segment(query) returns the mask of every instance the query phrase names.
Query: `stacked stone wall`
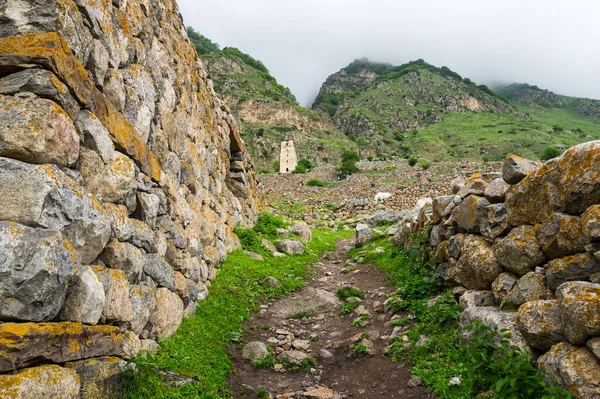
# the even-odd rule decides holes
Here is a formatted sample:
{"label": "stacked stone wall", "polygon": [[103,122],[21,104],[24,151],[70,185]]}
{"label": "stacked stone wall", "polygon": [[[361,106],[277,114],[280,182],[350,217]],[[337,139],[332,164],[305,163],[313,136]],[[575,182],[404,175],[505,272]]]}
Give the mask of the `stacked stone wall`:
{"label": "stacked stone wall", "polygon": [[156,347],[155,339],[172,336],[184,316],[191,314],[200,300],[204,299],[224,257],[241,244],[233,231],[237,223],[252,225],[265,200],[230,110],[216,97],[211,81],[197,57],[174,0],[4,0],[0,4],[0,217],[0,374],[0,398],[109,397],[118,391],[122,359]]}
{"label": "stacked stone wall", "polygon": [[460,322],[463,327],[479,319],[483,324],[509,330],[512,344],[529,351],[548,380],[571,390],[578,399],[600,398],[600,140],[571,147],[562,156],[543,163],[529,161],[517,156],[511,156],[506,159],[501,173],[476,174],[466,179],[458,178],[453,183],[453,194],[420,201],[416,208],[406,213],[399,224],[395,240],[399,245],[410,246],[412,233],[430,233],[432,251],[440,262],[437,274],[453,287],[463,309]]}

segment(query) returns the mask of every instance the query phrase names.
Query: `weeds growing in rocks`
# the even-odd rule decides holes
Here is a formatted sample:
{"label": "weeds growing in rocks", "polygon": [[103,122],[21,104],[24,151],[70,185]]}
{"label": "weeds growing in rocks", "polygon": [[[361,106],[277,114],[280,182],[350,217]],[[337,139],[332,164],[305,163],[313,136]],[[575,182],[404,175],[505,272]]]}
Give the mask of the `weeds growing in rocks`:
{"label": "weeds growing in rocks", "polygon": [[364,314],[355,319],[352,323],[352,326],[357,327],[361,327],[363,324],[371,319],[371,316],[368,314]]}
{"label": "weeds growing in rocks", "polygon": [[296,319],[311,318],[313,315],[310,313],[306,312],[302,311],[304,312],[299,312],[291,316],[290,315],[290,319]]}
{"label": "weeds growing in rocks", "polygon": [[363,344],[358,344],[351,350],[350,355],[352,357],[357,357],[363,355],[367,355],[369,352],[369,348],[367,345]]}
{"label": "weeds growing in rocks", "polygon": [[349,298],[352,297],[356,297],[362,299],[364,298],[365,294],[361,291],[351,287],[344,287],[337,290],[336,294],[338,298],[344,301]]}
{"label": "weeds growing in rocks", "polygon": [[[468,343],[459,340],[458,325],[459,307],[453,297],[434,276],[436,264],[429,258],[425,240],[416,238],[411,250],[400,248],[384,239],[375,240],[362,250],[354,249],[350,256],[365,255],[367,261],[375,263],[382,270],[388,274],[388,281],[399,288],[394,295],[396,310],[409,311],[409,316],[393,322],[395,326],[411,324],[411,329],[406,333],[411,344],[407,344],[401,337],[394,340],[388,353],[393,361],[403,360],[413,364],[413,374],[422,379],[432,392],[442,398],[457,399],[472,398],[485,391],[492,398],[513,399],[528,398],[535,399],[570,398],[569,392],[545,384],[540,371],[532,365],[529,355],[510,346],[504,332],[477,325],[471,327],[472,337]],[[418,347],[415,343],[423,336],[430,339]],[[377,246],[386,249],[381,253],[372,252]]]}
{"label": "weeds growing in rocks", "polygon": [[[264,261],[254,260],[240,251],[232,252],[223,264],[219,273],[213,282],[208,298],[200,303],[196,314],[183,321],[175,335],[168,339],[161,340],[158,354],[134,359],[135,372],[130,373],[126,395],[130,398],[153,398],[157,399],[176,398],[195,398],[204,399],[233,398],[232,394],[228,388],[226,379],[232,368],[228,353],[229,345],[240,344],[241,330],[240,324],[248,318],[251,312],[258,310],[258,304],[263,300],[277,298],[301,287],[307,272],[307,266],[317,261],[323,253],[335,249],[335,241],[348,238],[352,235],[352,231],[327,232],[314,229],[312,239],[305,254],[276,258],[263,250]],[[173,372],[191,379],[190,383],[186,383],[178,386],[165,384],[162,379],[165,372]],[[282,284],[274,287],[262,283],[267,276],[276,277]]]}
{"label": "weeds growing in rocks", "polygon": [[361,303],[357,300],[354,301],[350,300],[346,300],[342,306],[340,313],[343,316],[352,313],[360,304]]}
{"label": "weeds growing in rocks", "polygon": [[271,352],[267,356],[260,360],[259,360],[252,362],[252,367],[255,368],[271,368],[276,364],[275,359]]}

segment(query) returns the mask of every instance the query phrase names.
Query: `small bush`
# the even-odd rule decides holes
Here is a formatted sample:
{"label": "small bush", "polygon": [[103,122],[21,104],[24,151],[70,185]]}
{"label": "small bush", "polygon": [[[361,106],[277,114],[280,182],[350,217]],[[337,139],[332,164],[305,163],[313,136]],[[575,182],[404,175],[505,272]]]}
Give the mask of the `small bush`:
{"label": "small bush", "polygon": [[264,212],[259,215],[254,227],[255,231],[260,233],[264,236],[268,238],[273,238],[277,237],[277,228],[286,228],[286,224],[281,216],[276,216],[268,212]]}
{"label": "small bush", "polygon": [[298,165],[300,165],[306,169],[307,171],[312,170],[314,166],[312,162],[309,160],[305,158],[301,158],[298,162]]}
{"label": "small bush", "polygon": [[261,248],[262,244],[261,245],[261,240],[254,229],[246,229],[239,227],[234,228],[234,232],[238,237],[244,249],[250,251],[257,251]]}
{"label": "small bush", "polygon": [[559,149],[555,148],[546,148],[543,153],[542,156],[542,160],[544,160],[546,161],[559,156],[561,155],[561,151]]}
{"label": "small bush", "polygon": [[420,165],[423,170],[426,170],[430,168],[431,167],[431,163],[427,161],[423,161]]}
{"label": "small bush", "polygon": [[365,314],[360,316],[352,322],[352,326],[356,327],[360,327],[360,326],[362,323],[371,319],[371,317],[369,314]]}
{"label": "small bush", "polygon": [[306,174],[307,172],[306,168],[303,166],[299,164],[298,164],[294,170],[291,172],[294,174]]}
{"label": "small bush", "polygon": [[272,168],[274,172],[279,172],[280,170],[280,162],[279,160],[272,163]]}
{"label": "small bush", "polygon": [[269,394],[267,390],[263,389],[259,389],[261,390],[257,391],[257,398],[262,399],[267,399],[269,398]]}
{"label": "small bush", "polygon": [[309,186],[322,187],[326,187],[327,184],[324,182],[318,179],[314,178],[307,181],[306,185]]}
{"label": "small bush", "polygon": [[356,301],[345,301],[341,308],[340,315],[344,316],[345,315],[352,313],[360,304],[360,302]]}
{"label": "small bush", "polygon": [[268,354],[270,355],[268,355],[262,359],[252,362],[252,367],[256,369],[261,368],[272,368],[275,364],[275,359],[271,353]]}
{"label": "small bush", "polygon": [[361,344],[358,344],[351,350],[350,355],[352,357],[356,357],[361,355],[365,355],[369,353],[369,349],[367,345],[360,343]]}
{"label": "small bush", "polygon": [[418,160],[414,157],[410,157],[409,159],[408,157],[408,162],[409,166],[415,166],[417,164]]}
{"label": "small bush", "polygon": [[336,294],[340,299],[344,301],[348,298],[351,297],[357,297],[361,299],[363,299],[365,295],[362,291],[356,289],[351,287],[344,287],[337,290]]}

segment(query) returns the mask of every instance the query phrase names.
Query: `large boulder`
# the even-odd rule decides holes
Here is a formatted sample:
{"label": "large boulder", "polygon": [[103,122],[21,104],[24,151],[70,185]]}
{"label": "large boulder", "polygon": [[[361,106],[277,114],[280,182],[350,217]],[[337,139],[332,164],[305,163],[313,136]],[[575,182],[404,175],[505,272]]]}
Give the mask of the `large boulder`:
{"label": "large boulder", "polygon": [[584,251],[587,243],[583,235],[581,218],[574,216],[561,213],[554,213],[542,223],[539,229],[538,240],[544,252],[548,258],[553,259],[575,254]]}
{"label": "large boulder", "polygon": [[592,275],[596,273],[600,273],[600,262],[593,256],[588,253],[581,253],[575,255],[553,260],[546,265],[546,274],[548,281],[548,285],[551,290],[555,290],[562,284],[569,281],[589,280]]}
{"label": "large boulder", "polygon": [[105,164],[100,155],[92,150],[82,149],[80,153],[80,170],[84,187],[99,198],[104,202],[119,202],[134,191],[136,184],[135,168],[133,161],[122,153],[116,152],[112,162]]}
{"label": "large boulder", "polygon": [[508,155],[503,163],[502,172],[502,177],[505,182],[513,185],[518,183],[528,175],[537,170],[540,166],[540,162],[531,161],[517,155]]}
{"label": "large boulder", "polygon": [[72,165],[77,161],[79,154],[79,136],[70,118],[60,106],[52,101],[31,96],[5,96],[0,94],[0,156],[14,158],[26,162],[40,164],[49,163],[67,167]]}
{"label": "large boulder", "polygon": [[551,384],[556,384],[574,393],[576,398],[581,399],[597,399],[600,394],[600,360],[587,348],[574,346],[564,342],[561,342],[552,347],[549,352],[540,357],[537,362],[539,367],[544,373],[546,381]]}
{"label": "large boulder", "polygon": [[494,204],[499,203],[503,203],[505,199],[506,193],[508,190],[509,186],[502,178],[498,178],[489,183],[484,193],[484,195],[490,202]]}
{"label": "large boulder", "polygon": [[342,304],[335,294],[321,289],[308,288],[300,291],[277,302],[269,309],[270,312],[282,318],[288,318],[301,312],[309,313],[314,315],[325,312],[332,312],[339,308]]}
{"label": "large boulder", "polygon": [[97,324],[101,317],[105,303],[106,297],[102,283],[100,279],[89,266],[83,266],[80,272],[76,274],[75,281],[69,289],[67,297],[63,308],[61,312],[61,319],[93,325]]}
{"label": "large boulder", "polygon": [[149,285],[145,284],[139,284],[130,287],[130,299],[132,306],[132,312],[131,329],[136,335],[140,335],[149,320],[152,313],[156,307],[155,289]]}
{"label": "large boulder", "polygon": [[505,237],[497,241],[494,247],[494,252],[499,263],[509,271],[521,276],[535,269],[535,267],[543,263],[546,259],[536,238],[535,232],[535,228],[531,226],[521,226],[514,229]]}
{"label": "large boulder", "polygon": [[158,288],[155,294],[156,306],[150,317],[150,321],[153,326],[152,334],[159,338],[167,338],[173,335],[181,323],[183,317],[184,305],[182,300],[176,294],[165,288]]}
{"label": "large boulder", "polygon": [[280,250],[284,253],[290,255],[297,255],[302,254],[306,251],[304,246],[301,242],[294,240],[281,240],[278,245]]}
{"label": "large boulder", "polygon": [[559,159],[560,178],[558,184],[561,192],[562,208],[566,213],[573,214],[580,214],[593,205],[600,203],[600,141],[592,141],[569,148]]}
{"label": "large boulder", "polygon": [[560,302],[560,310],[561,318],[565,331],[565,336],[569,342],[575,345],[584,345],[590,337],[600,336],[600,284],[584,282],[567,282],[558,287],[556,291],[556,297]]}
{"label": "large boulder", "polygon": [[[483,326],[491,328],[497,328],[499,331],[506,330],[508,337],[508,342],[510,346],[515,346],[528,351],[528,346],[526,341],[522,335],[516,327],[515,321],[516,313],[505,312],[493,307],[470,307],[461,313],[459,323],[460,334],[462,339],[469,340],[473,332],[465,327],[473,325],[476,321],[480,322]],[[496,336],[494,337],[489,337],[496,345],[500,345],[500,338]]]}
{"label": "large boulder", "polygon": [[87,399],[95,399],[118,398],[122,396],[125,387],[126,377],[122,370],[127,362],[117,357],[101,357],[94,359],[90,359],[66,363],[65,367],[74,370],[79,378],[81,388],[80,397]]}
{"label": "large boulder", "polygon": [[501,302],[508,294],[512,289],[517,282],[519,278],[513,274],[504,272],[500,274],[492,284],[492,290],[498,302]]}
{"label": "large boulder", "polygon": [[356,227],[356,233],[355,244],[356,248],[361,247],[370,241],[373,240],[374,236],[369,226],[365,224],[359,223]]}
{"label": "large boulder", "polygon": [[3,205],[0,209],[0,220],[9,220],[33,227],[41,227],[61,231],[69,240],[78,253],[83,264],[91,264],[101,252],[111,236],[110,222],[106,213],[99,201],[92,195],[86,192],[56,166],[52,165],[33,165],[6,158],[0,158],[0,200]]}
{"label": "large boulder", "polygon": [[0,375],[0,397],[8,399],[80,399],[80,379],[76,372],[68,368],[64,368],[57,365],[45,365],[38,367],[25,369],[16,374],[8,374]]}
{"label": "large boulder", "polygon": [[106,300],[103,309],[103,316],[106,321],[110,323],[125,323],[132,321],[132,306],[129,293],[130,287],[129,281],[123,271],[116,269],[108,269],[100,267],[95,267],[94,270],[101,280],[105,293]]}
{"label": "large boulder", "polygon": [[486,207],[486,217],[481,221],[480,230],[482,235],[487,238],[492,240],[498,237],[503,236],[509,233],[512,227],[508,219],[505,204],[501,203],[493,204]]}
{"label": "large boulder", "polygon": [[459,196],[455,195],[449,195],[443,196],[436,197],[432,199],[432,223],[437,224],[441,222],[445,218],[449,217],[452,213],[453,209],[463,200]]}
{"label": "large boulder", "polygon": [[114,145],[110,137],[110,134],[95,115],[84,109],[77,114],[76,124],[79,131],[82,134],[85,147],[98,153],[104,163],[109,164],[115,161],[116,153],[114,149]]}
{"label": "large boulder", "polygon": [[153,253],[151,254],[146,254],[143,261],[143,271],[149,276],[161,287],[165,287],[174,292],[176,288],[174,275],[174,271],[164,258],[157,254]]}
{"label": "large boulder", "polygon": [[546,299],[548,296],[548,291],[545,276],[539,273],[530,272],[520,278],[503,300],[501,306],[502,307],[517,307],[527,302],[532,301]]}
{"label": "large boulder", "polygon": [[469,235],[465,236],[460,258],[456,264],[450,267],[448,274],[449,278],[459,283],[468,289],[475,290],[490,290],[494,281],[503,270],[501,266],[498,262],[490,244],[482,236]]}
{"label": "large boulder", "polygon": [[584,238],[585,242],[596,242],[600,241],[600,205],[593,205],[588,208],[582,215],[582,226]]}
{"label": "large boulder", "polygon": [[67,239],[59,232],[51,230],[32,228],[12,222],[0,222],[0,281],[0,320],[47,321],[55,319],[64,303],[70,279],[74,274],[79,263],[77,254]]}
{"label": "large boulder", "polygon": [[108,244],[100,256],[100,259],[108,266],[112,268],[122,270],[127,277],[130,284],[137,284],[140,280],[142,276],[144,265],[144,256],[141,250],[129,243],[122,243],[115,239]]}
{"label": "large boulder", "polygon": [[312,239],[312,233],[310,228],[306,222],[301,221],[297,221],[288,229],[290,233],[294,234],[300,237],[301,241],[305,242],[310,242]]}
{"label": "large boulder", "polygon": [[558,300],[537,300],[523,304],[519,309],[516,320],[518,330],[521,332],[528,344],[535,348],[546,351],[556,344],[564,340],[563,330],[560,315],[560,305]]}
{"label": "large boulder", "polygon": [[268,347],[262,342],[258,341],[250,342],[244,346],[242,353],[243,358],[248,360],[252,362],[258,361],[263,359],[269,355]]}
{"label": "large boulder", "polygon": [[482,222],[487,216],[487,207],[491,204],[486,198],[474,195],[470,195],[454,208],[452,215],[454,221],[459,228],[468,233],[479,234]]}
{"label": "large boulder", "polygon": [[520,182],[510,187],[506,195],[505,203],[507,208],[509,220],[513,226],[530,225],[541,223],[562,206],[560,194],[560,187],[558,183],[560,172],[557,165],[559,160],[554,159],[547,162],[541,167],[527,176]]}
{"label": "large boulder", "polygon": [[8,323],[0,324],[0,371],[5,372],[41,363],[60,363],[94,357],[116,355],[122,353],[123,338],[118,326],[87,326],[80,323],[65,322],[63,323]]}

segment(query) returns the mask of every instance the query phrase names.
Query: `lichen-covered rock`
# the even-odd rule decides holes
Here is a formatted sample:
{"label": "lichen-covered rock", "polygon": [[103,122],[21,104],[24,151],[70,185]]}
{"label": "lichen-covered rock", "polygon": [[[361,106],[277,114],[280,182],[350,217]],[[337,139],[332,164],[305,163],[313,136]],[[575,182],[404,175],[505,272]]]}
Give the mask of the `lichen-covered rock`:
{"label": "lichen-covered rock", "polygon": [[465,239],[466,235],[461,233],[460,233],[453,236],[448,239],[448,249],[450,256],[455,259],[459,259],[461,255],[463,246]]}
{"label": "lichen-covered rock", "polygon": [[513,274],[504,272],[500,274],[492,284],[492,290],[498,302],[501,302],[508,294],[512,289],[517,282],[519,278]]}
{"label": "lichen-covered rock", "polygon": [[50,163],[67,167],[72,165],[78,160],[79,144],[79,136],[70,118],[59,105],[49,100],[38,98],[34,96],[22,97],[5,96],[0,94],[0,156],[14,158],[26,162],[39,164]]}
{"label": "lichen-covered rock", "polygon": [[306,222],[301,221],[297,221],[288,229],[290,233],[298,235],[303,242],[310,242],[312,239],[312,233],[310,228]]}
{"label": "lichen-covered rock", "polygon": [[54,319],[58,314],[65,300],[68,285],[79,263],[76,251],[72,247],[69,241],[59,232],[52,230],[38,229],[25,226],[12,222],[0,222],[0,291],[0,320],[47,321]]}
{"label": "lichen-covered rock", "polygon": [[124,361],[116,357],[102,357],[98,358],[66,363],[64,367],[74,370],[79,378],[81,383],[80,397],[87,399],[99,399],[116,398],[122,396],[125,385],[126,377],[123,373]]}
{"label": "lichen-covered rock", "polygon": [[540,162],[531,161],[517,155],[508,155],[503,163],[502,172],[502,177],[505,182],[513,185],[518,183],[528,175],[537,170],[540,166]]}
{"label": "lichen-covered rock", "polygon": [[153,229],[156,228],[155,227],[160,205],[160,200],[158,196],[154,194],[141,192],[137,194],[138,205],[137,210],[139,214],[140,219]]}
{"label": "lichen-covered rock", "polygon": [[174,271],[164,258],[157,254],[151,253],[153,254],[146,254],[143,261],[143,271],[149,276],[161,287],[165,287],[174,292],[176,288],[174,275]]}
{"label": "lichen-covered rock", "polygon": [[560,189],[558,183],[560,172],[558,168],[558,161],[554,159],[547,162],[540,168],[530,174],[520,182],[510,187],[506,195],[505,202],[508,214],[509,220],[513,226],[530,225],[541,223],[562,206],[562,202],[560,196]]}
{"label": "lichen-covered rock", "polygon": [[141,250],[131,244],[119,242],[118,240],[112,240],[105,248],[100,257],[101,260],[108,266],[112,268],[122,270],[125,274],[130,284],[137,284],[141,279],[144,266],[144,256]]}
{"label": "lichen-covered rock", "polygon": [[98,153],[104,163],[109,164],[115,161],[116,153],[109,133],[95,115],[84,109],[77,114],[76,125],[80,133],[83,137],[83,142],[85,147]]}
{"label": "lichen-covered rock", "polygon": [[430,236],[430,242],[431,246],[436,247],[442,242],[450,238],[455,232],[453,225],[449,223],[448,225],[444,224],[440,224],[433,226]]}
{"label": "lichen-covered rock", "polygon": [[501,306],[502,308],[507,307],[517,307],[527,302],[546,299],[548,295],[548,290],[545,276],[539,273],[529,272],[518,280],[517,282],[503,300]]}
{"label": "lichen-covered rock", "polygon": [[82,149],[80,153],[80,169],[84,187],[99,198],[104,202],[118,202],[124,199],[128,195],[132,193],[136,186],[135,168],[133,161],[126,156],[116,151],[115,156],[113,161],[105,165],[100,155],[93,151],[85,149]]}
{"label": "lichen-covered rock", "polygon": [[258,361],[263,359],[269,355],[268,347],[262,342],[258,341],[250,342],[244,346],[242,353],[243,358],[248,360],[252,362]]}
{"label": "lichen-covered rock", "polygon": [[600,284],[589,283],[585,282],[567,282],[558,287],[556,291],[556,297],[560,302],[560,310],[561,318],[564,328],[565,336],[569,342],[575,345],[584,345],[589,338],[595,336],[600,336]]}
{"label": "lichen-covered rock", "polygon": [[493,282],[503,270],[498,262],[490,244],[482,237],[472,235],[465,235],[461,256],[457,263],[448,270],[448,277],[469,289],[474,290],[490,290]]}
{"label": "lichen-covered rock", "polygon": [[442,219],[446,218],[450,216],[455,206],[459,204],[461,200],[460,196],[454,195],[449,195],[447,196],[442,196],[436,197],[432,199],[432,223],[436,224],[440,223]]}
{"label": "lichen-covered rock", "polygon": [[372,240],[374,236],[369,226],[368,225],[359,223],[356,227],[356,234],[355,245],[356,247],[360,247],[364,245],[368,242]]}
{"label": "lichen-covered rock", "polygon": [[506,193],[509,187],[509,186],[502,178],[498,178],[490,182],[485,190],[484,195],[489,202],[493,204],[499,203],[503,203],[505,199]]}
{"label": "lichen-covered rock", "polygon": [[135,219],[129,219],[129,224],[131,225],[133,233],[129,241],[130,242],[137,247],[145,249],[148,252],[155,252],[156,248],[154,243],[155,237],[153,232],[151,228],[145,223],[139,220]]}
{"label": "lichen-covered rock", "polygon": [[68,294],[63,308],[61,312],[61,319],[64,320],[93,325],[97,324],[101,317],[105,303],[106,297],[102,283],[99,278],[89,266],[83,266],[80,272],[76,274],[75,279],[68,291]]}
{"label": "lichen-covered rock", "polygon": [[575,254],[584,251],[587,243],[583,235],[581,218],[576,216],[568,215],[560,213],[554,213],[541,224],[538,235],[538,240],[544,252],[548,258],[553,259]]}
{"label": "lichen-covered rock", "polygon": [[117,205],[108,203],[104,203],[104,207],[109,218],[114,238],[122,242],[130,241],[134,233],[134,229],[130,219],[128,216],[128,209],[123,205]]}
{"label": "lichen-covered rock", "polygon": [[551,290],[555,290],[562,284],[569,281],[589,280],[592,275],[600,272],[600,262],[593,256],[588,253],[581,253],[575,255],[553,260],[548,263],[546,267],[546,274],[548,281],[548,285]]}
{"label": "lichen-covered rock", "polygon": [[600,360],[600,337],[595,337],[587,341],[586,345]]}
{"label": "lichen-covered rock", "polygon": [[24,92],[32,93],[41,98],[51,100],[56,103],[68,114],[71,119],[75,119],[80,108],[78,103],[70,94],[67,86],[63,83],[50,71],[42,69],[26,69],[21,71],[8,75],[0,79],[0,94],[10,95],[12,96]]}
{"label": "lichen-covered rock", "polygon": [[582,224],[584,239],[587,242],[596,242],[600,241],[600,205],[593,205],[588,208],[582,215]]}
{"label": "lichen-covered rock", "polygon": [[0,397],[7,399],[76,399],[80,398],[80,379],[75,371],[55,365],[46,365],[38,367],[25,369],[16,374],[8,374],[0,375]]}
{"label": "lichen-covered rock", "polygon": [[555,300],[534,300],[526,303],[520,306],[516,319],[517,327],[529,345],[535,348],[546,351],[556,344],[564,340],[563,330],[560,315],[560,310],[559,301]]}
{"label": "lichen-covered rock", "polygon": [[[472,307],[467,309],[460,315],[459,326],[461,337],[468,341],[473,333],[469,330],[465,330],[465,327],[472,325],[478,320],[482,325],[491,328],[497,328],[498,331],[507,330],[509,345],[518,347],[528,351],[527,343],[522,335],[516,327],[515,322],[516,314],[499,310],[493,307]],[[494,343],[499,344],[500,339],[497,337],[490,337]]]}
{"label": "lichen-covered rock", "polygon": [[33,165],[6,158],[0,158],[0,199],[3,205],[0,209],[0,219],[13,221],[26,225],[43,227],[60,231],[66,236],[77,251],[83,264],[89,264],[93,262],[109,240],[111,234],[110,223],[105,211],[97,199],[92,195],[86,192],[56,166],[50,165]]}
{"label": "lichen-covered rock", "polygon": [[480,175],[475,175],[470,177],[465,180],[465,185],[460,188],[457,195],[463,199],[470,195],[479,196],[483,196],[485,191],[488,186],[487,182],[480,178]]}
{"label": "lichen-covered rock", "polygon": [[468,308],[475,307],[479,307],[494,306],[496,303],[496,299],[492,291],[467,291],[460,297],[459,304],[463,310]]}
{"label": "lichen-covered rock", "polygon": [[543,263],[546,259],[536,238],[534,226],[521,226],[514,229],[505,237],[497,241],[494,247],[494,252],[499,263],[509,271],[521,276],[535,269],[535,267]]}
{"label": "lichen-covered rock", "polygon": [[130,322],[132,319],[132,307],[129,294],[130,286],[129,282],[125,274],[122,270],[97,267],[94,270],[101,280],[105,293],[105,302],[103,310],[103,316],[107,322],[121,323]]}
{"label": "lichen-covered rock", "polygon": [[152,333],[159,338],[167,338],[174,334],[181,323],[183,316],[184,306],[182,301],[176,294],[165,288],[158,288],[155,294],[156,307],[150,317],[150,321],[153,325]]}
{"label": "lichen-covered rock", "polygon": [[596,358],[588,348],[574,346],[564,342],[561,342],[552,347],[549,352],[540,357],[537,362],[540,369],[544,372],[546,381],[551,384],[557,384],[571,391],[577,399],[596,399],[600,393],[600,359]]}
{"label": "lichen-covered rock", "polygon": [[501,203],[493,204],[486,207],[486,217],[481,221],[480,230],[483,236],[492,240],[498,237],[503,236],[509,233],[512,227],[508,219],[505,204]]}
{"label": "lichen-covered rock", "polygon": [[289,255],[293,255],[302,254],[305,252],[305,248],[303,244],[301,242],[294,240],[281,240],[279,243],[279,249],[284,253]]}
{"label": "lichen-covered rock", "polygon": [[110,326],[87,326],[80,323],[67,322],[59,323],[8,323],[0,324],[0,371],[4,372],[40,363],[50,362],[59,363],[93,357],[116,355],[122,352],[123,337],[118,327]]}
{"label": "lichen-covered rock", "polygon": [[141,284],[137,285],[131,286],[130,291],[130,299],[132,306],[132,312],[131,329],[136,335],[140,335],[150,318],[150,316],[156,307],[155,289],[146,284]]}
{"label": "lichen-covered rock", "polygon": [[452,213],[453,219],[459,228],[469,233],[478,234],[480,233],[480,227],[487,214],[486,208],[490,205],[489,201],[486,198],[472,195],[465,199],[458,205],[454,209]]}
{"label": "lichen-covered rock", "polygon": [[561,171],[560,178],[558,184],[561,190],[562,208],[566,213],[573,214],[581,214],[590,206],[600,203],[600,141],[591,141],[569,148],[559,159],[559,167]]}

